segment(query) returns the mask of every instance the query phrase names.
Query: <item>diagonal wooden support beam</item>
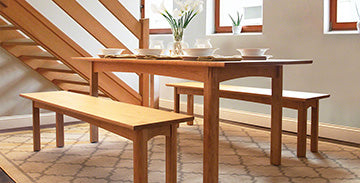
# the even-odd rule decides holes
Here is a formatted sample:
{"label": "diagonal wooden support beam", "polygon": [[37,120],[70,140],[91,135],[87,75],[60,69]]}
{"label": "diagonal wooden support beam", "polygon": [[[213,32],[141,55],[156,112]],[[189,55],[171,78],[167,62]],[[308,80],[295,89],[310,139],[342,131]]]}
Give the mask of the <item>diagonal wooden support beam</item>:
{"label": "diagonal wooden support beam", "polygon": [[139,39],[141,39],[141,34],[142,36],[141,29],[141,24],[125,7],[117,0],[99,0],[104,6],[106,8],[120,21],[123,25]]}
{"label": "diagonal wooden support beam", "polygon": [[97,40],[106,47],[111,48],[121,48],[126,49],[124,53],[131,53],[131,51],[122,43],[109,31],[99,22],[85,9],[78,3],[74,0],[66,0],[68,1],[60,0],[51,0],[55,3],[63,10],[74,20],[88,32]]}

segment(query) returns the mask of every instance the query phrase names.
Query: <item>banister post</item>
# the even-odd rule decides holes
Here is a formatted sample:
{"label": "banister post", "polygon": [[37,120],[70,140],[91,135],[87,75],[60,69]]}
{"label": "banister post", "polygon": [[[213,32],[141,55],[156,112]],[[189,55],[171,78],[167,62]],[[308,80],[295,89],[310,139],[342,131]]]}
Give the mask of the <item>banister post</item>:
{"label": "banister post", "polygon": [[[144,92],[142,94],[144,103],[148,104],[149,102],[146,100],[150,100],[150,107],[155,108],[159,108],[159,77],[151,74],[147,76],[144,75],[143,78],[145,77],[149,77],[150,85],[149,87],[138,87],[141,88],[147,88],[150,90],[146,91],[142,91]],[[141,38],[139,41],[139,48],[149,48],[149,19],[146,19],[142,18],[141,20],[140,18],[141,28]],[[140,84],[141,86],[141,83],[145,84],[145,79],[143,83],[142,81]],[[145,93],[149,95],[148,96],[144,95]],[[150,98],[150,99],[147,98],[151,97]]]}
{"label": "banister post", "polygon": [[[139,92],[142,97],[142,105],[145,106],[149,106],[149,101],[150,91],[149,82],[150,78],[149,74],[143,73],[142,72],[139,76]],[[139,48],[141,49],[145,49],[149,47],[149,19],[140,19],[139,21],[141,24],[141,36],[139,40]]]}

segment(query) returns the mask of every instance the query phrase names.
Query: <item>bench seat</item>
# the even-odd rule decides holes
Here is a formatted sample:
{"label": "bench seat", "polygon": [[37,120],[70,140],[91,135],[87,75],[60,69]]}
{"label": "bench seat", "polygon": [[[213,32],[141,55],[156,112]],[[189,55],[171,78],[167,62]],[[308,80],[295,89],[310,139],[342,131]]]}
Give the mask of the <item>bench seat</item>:
{"label": "bench seat", "polygon": [[39,108],[50,110],[56,112],[56,142],[58,147],[64,146],[64,125],[63,114],[67,115],[105,129],[133,141],[134,182],[146,183],[148,181],[147,176],[147,141],[155,136],[160,135],[166,136],[166,182],[176,182],[177,136],[177,125],[181,122],[185,122],[189,120],[193,120],[192,116],[186,115],[144,107],[90,96],[63,91],[57,91],[53,92],[46,92],[22,94],[20,96],[33,100],[33,127],[34,151],[38,151],[41,149],[40,140],[40,123]]}
{"label": "bench seat", "polygon": [[[325,94],[293,91],[283,90],[283,107],[294,109],[298,110],[298,122],[297,157],[305,157],[306,153],[307,108],[311,107],[311,152],[318,152],[318,129],[319,107],[319,100],[321,99],[330,97],[330,94]],[[248,87],[225,85],[219,85],[219,95],[221,98],[225,98],[241,100],[258,103],[267,104],[271,104],[271,89]],[[179,113],[180,103],[180,94],[187,94],[187,114],[193,115],[194,111],[193,105],[194,105],[193,95],[203,95],[203,83],[195,82],[186,82],[184,83],[170,83],[165,85],[167,86],[174,87],[174,111]],[[187,124],[192,125],[191,121]]]}

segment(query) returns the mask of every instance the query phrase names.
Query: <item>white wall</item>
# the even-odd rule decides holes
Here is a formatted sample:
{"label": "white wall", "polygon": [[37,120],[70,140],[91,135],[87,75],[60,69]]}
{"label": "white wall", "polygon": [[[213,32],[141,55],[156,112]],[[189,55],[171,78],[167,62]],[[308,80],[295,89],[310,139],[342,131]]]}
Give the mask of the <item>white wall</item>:
{"label": "white wall", "polygon": [[[235,49],[242,47],[266,47],[271,48],[269,52],[276,58],[311,58],[315,60],[312,65],[284,66],[284,89],[327,93],[331,93],[331,98],[320,101],[320,120],[321,122],[353,127],[360,127],[360,97],[359,93],[360,89],[360,50],[360,34],[323,34],[324,2],[321,0],[264,0],[264,4],[263,13],[264,17],[263,28],[263,33],[258,35],[248,34],[244,34],[237,36],[227,34],[207,35],[211,40],[214,47],[222,48],[217,53],[228,55],[237,54]],[[205,14],[212,14],[208,12],[203,12],[200,16],[194,19],[185,33],[185,40],[192,44],[195,39],[205,35],[206,23],[206,19]],[[257,104],[253,104],[226,99],[221,101],[221,107],[261,113],[270,113],[270,107]],[[270,80],[262,78],[245,78],[225,82],[237,85],[264,87],[270,87]],[[173,91],[169,88],[161,87],[161,98],[172,99]],[[161,80],[162,87],[165,83],[181,81],[177,79],[162,77]],[[296,112],[285,110],[284,115],[296,118]],[[202,103],[202,97],[196,97],[195,103]],[[157,39],[164,38],[164,36],[152,36],[151,39]],[[167,39],[171,39],[168,35]]]}
{"label": "white wall", "polygon": [[31,101],[19,97],[19,93],[24,93],[42,91],[56,90],[56,87],[49,81],[48,81],[33,70],[31,69],[16,58],[8,53],[0,47],[0,104],[0,117],[9,116],[25,114],[31,114]]}

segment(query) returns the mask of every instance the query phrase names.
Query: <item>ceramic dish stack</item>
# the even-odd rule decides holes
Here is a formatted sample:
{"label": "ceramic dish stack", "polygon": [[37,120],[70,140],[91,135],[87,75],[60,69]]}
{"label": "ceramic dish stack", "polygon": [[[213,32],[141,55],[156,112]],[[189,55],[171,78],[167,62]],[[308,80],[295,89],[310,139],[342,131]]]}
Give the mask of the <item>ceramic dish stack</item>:
{"label": "ceramic dish stack", "polygon": [[213,56],[215,52],[216,51],[220,48],[190,48],[188,49],[183,49],[185,52],[185,56],[199,57],[206,56]]}
{"label": "ceramic dish stack", "polygon": [[237,49],[241,54],[242,58],[245,60],[265,60],[272,57],[271,55],[265,55],[265,52],[270,49],[268,48],[240,48],[242,49]]}

